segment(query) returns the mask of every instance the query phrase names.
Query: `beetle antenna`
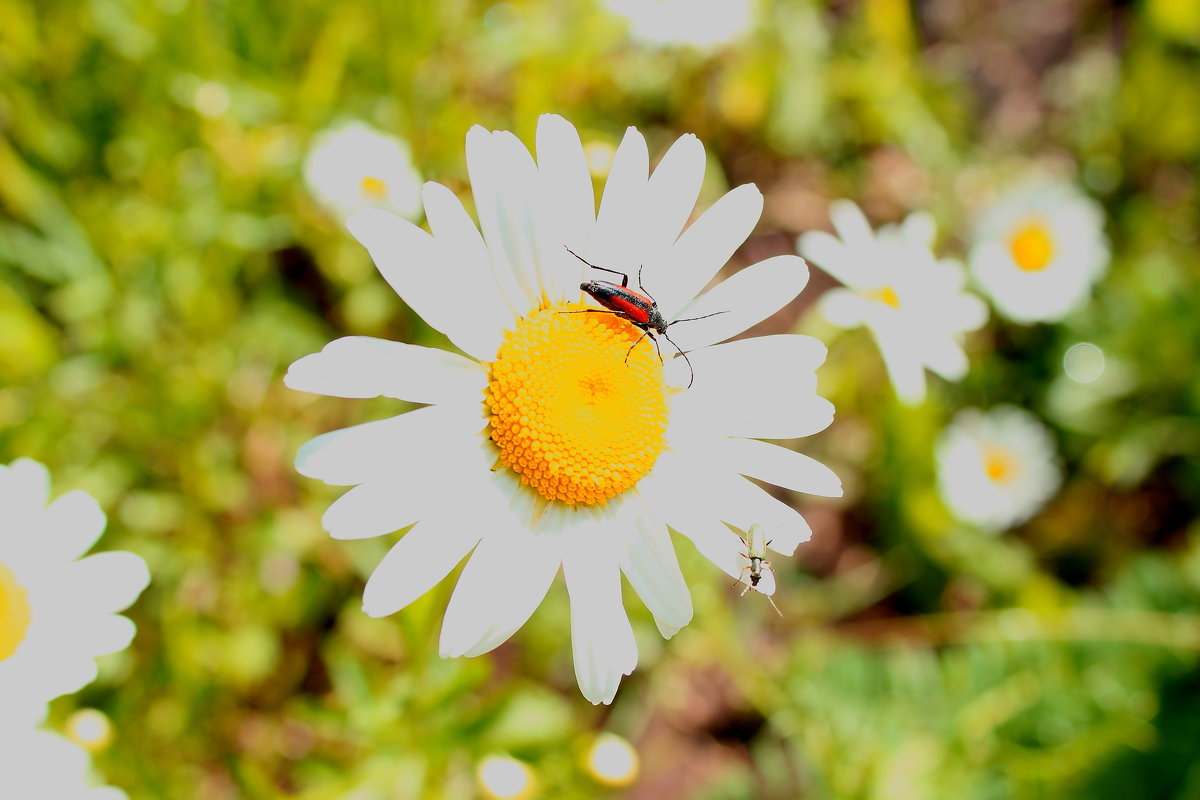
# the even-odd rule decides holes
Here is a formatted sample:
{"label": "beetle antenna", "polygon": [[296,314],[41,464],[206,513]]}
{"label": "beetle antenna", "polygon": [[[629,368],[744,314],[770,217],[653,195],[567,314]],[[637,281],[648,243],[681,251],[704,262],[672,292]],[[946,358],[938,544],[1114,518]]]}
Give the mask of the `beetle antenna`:
{"label": "beetle antenna", "polygon": [[686,353],[664,332],[662,335],[674,346],[675,346],[680,355],[684,357],[689,367],[690,373],[689,383],[687,388],[690,389],[694,382],[694,368]]}
{"label": "beetle antenna", "polygon": [[709,314],[697,317],[691,318],[678,319],[671,322],[668,326],[687,321],[693,321],[707,318],[721,314],[728,313],[730,312],[727,310],[723,311],[715,312]]}

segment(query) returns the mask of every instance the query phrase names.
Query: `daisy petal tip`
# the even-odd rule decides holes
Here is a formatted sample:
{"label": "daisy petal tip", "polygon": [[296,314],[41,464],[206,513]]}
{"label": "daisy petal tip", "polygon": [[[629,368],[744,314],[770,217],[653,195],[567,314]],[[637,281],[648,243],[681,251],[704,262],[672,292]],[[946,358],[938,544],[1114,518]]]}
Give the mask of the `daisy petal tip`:
{"label": "daisy petal tip", "polygon": [[382,596],[387,592],[377,585],[373,585],[369,579],[364,590],[362,602],[362,612],[371,618],[383,618],[398,612],[402,607]]}
{"label": "daisy petal tip", "polygon": [[681,630],[689,624],[691,620],[691,614],[688,619],[679,625],[669,624],[660,621],[656,619],[656,625],[660,633],[664,640],[670,640]]}
{"label": "daisy petal tip", "polygon": [[541,114],[538,119],[538,126],[540,130],[544,125],[548,128],[557,128],[563,130],[575,131],[576,129],[572,123],[560,114],[550,112]]}
{"label": "daisy petal tip", "polygon": [[391,615],[395,610],[376,604],[364,598],[362,605],[362,609],[363,613],[370,617],[378,619]]}

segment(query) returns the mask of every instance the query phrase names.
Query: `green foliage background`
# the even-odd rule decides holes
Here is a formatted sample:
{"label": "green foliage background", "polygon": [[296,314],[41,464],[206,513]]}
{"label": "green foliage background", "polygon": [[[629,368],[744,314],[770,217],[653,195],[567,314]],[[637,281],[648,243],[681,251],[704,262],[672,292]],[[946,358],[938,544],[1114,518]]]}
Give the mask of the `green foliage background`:
{"label": "green foliage background", "polygon": [[[28,455],[51,466],[57,491],[89,490],[110,514],[102,549],[130,549],[148,559],[154,582],[131,612],[140,630],[130,651],[104,659],[98,683],[53,705],[52,726],[78,707],[100,707],[116,724],[115,742],[96,757],[99,773],[135,798],[457,798],[478,796],[472,769],[485,753],[510,752],[535,768],[543,797],[720,798],[1190,798],[1200,796],[1200,526],[1200,386],[1194,374],[1200,344],[1197,169],[1200,153],[1200,7],[1188,0],[1059,3],[762,0],[752,34],[716,51],[638,46],[619,18],[584,0],[511,2],[0,0],[0,463]],[[836,503],[791,495],[816,532],[791,563],[776,559],[783,618],[733,589],[680,538],[677,546],[697,604],[694,623],[664,644],[644,608],[628,597],[642,658],[610,709],[589,706],[575,689],[562,583],[512,642],[482,659],[440,661],[435,643],[452,578],[394,618],[370,620],[359,611],[361,584],[389,542],[330,542],[317,522],[336,492],[293,473],[295,448],[313,434],[399,411],[396,402],[317,399],[282,387],[285,366],[339,335],[364,334],[435,345],[445,344],[392,294],[360,247],[308,197],[299,170],[310,139],[328,124],[354,116],[407,139],[421,173],[469,197],[463,143],[471,124],[513,130],[529,144],[539,112],[564,113],[590,143],[615,145],[627,124],[639,126],[658,155],[682,132],[698,133],[711,160],[701,205],[750,180],[766,194],[766,214],[733,267],[792,249],[796,233],[825,225],[828,199],[851,196],[879,223],[925,207],[939,219],[942,252],[959,255],[982,200],[1024,169],[1063,173],[1105,204],[1114,262],[1089,306],[1056,326],[1019,327],[995,320],[969,340],[973,371],[960,386],[936,383],[922,408],[899,407],[865,333],[835,334],[807,311],[823,279],[767,326],[813,333],[832,345],[820,388],[838,407],[836,424],[804,445],[844,477],[848,497]],[[1053,426],[1068,479],[1044,513],[1015,532],[992,538],[955,524],[933,490],[932,439],[958,407],[1025,404]],[[581,768],[578,756],[599,729],[634,741],[643,759],[638,783],[621,792],[600,787]],[[1103,380],[1076,385],[1061,370],[1063,351],[1083,340],[1109,356]]]}

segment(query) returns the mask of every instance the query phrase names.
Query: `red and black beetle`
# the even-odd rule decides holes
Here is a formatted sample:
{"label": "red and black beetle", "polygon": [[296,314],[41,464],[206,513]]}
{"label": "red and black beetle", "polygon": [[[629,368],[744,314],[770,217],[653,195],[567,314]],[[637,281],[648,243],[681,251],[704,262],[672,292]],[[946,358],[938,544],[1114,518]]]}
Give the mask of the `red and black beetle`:
{"label": "red and black beetle", "polygon": [[606,281],[590,281],[580,284],[581,289],[606,308],[564,313],[609,313],[626,320],[644,332],[628,350],[625,358],[626,362],[633,350],[647,336],[653,341],[661,364],[663,361],[655,333],[660,334],[670,342],[685,359],[691,373],[688,388],[692,386],[694,379],[694,369],[687,355],[667,334],[667,329],[677,323],[702,319],[728,312],[720,311],[698,317],[675,320],[669,323],[665,321],[655,301],[646,291],[641,282],[641,266],[638,275],[639,292],[628,288],[628,275],[619,271],[590,263],[567,247],[567,251],[589,267],[622,276],[621,285]]}

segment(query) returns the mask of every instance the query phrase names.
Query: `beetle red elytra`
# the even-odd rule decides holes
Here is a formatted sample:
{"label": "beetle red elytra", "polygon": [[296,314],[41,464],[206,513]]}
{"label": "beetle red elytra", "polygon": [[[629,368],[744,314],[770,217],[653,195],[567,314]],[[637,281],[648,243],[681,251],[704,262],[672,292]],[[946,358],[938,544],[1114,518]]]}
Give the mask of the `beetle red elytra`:
{"label": "beetle red elytra", "polygon": [[667,328],[680,322],[699,320],[729,312],[722,311],[692,318],[680,319],[666,322],[652,296],[647,293],[641,281],[641,267],[639,267],[638,280],[639,292],[628,288],[628,275],[617,270],[593,264],[584,259],[569,248],[564,246],[569,253],[590,268],[611,273],[623,277],[620,285],[607,281],[590,281],[580,284],[580,288],[605,308],[562,313],[609,313],[626,320],[644,332],[627,351],[625,361],[641,341],[648,337],[652,340],[661,363],[663,361],[655,333],[661,335],[674,346],[687,363],[690,371],[689,389],[694,381],[694,369],[687,355],[667,334]]}

